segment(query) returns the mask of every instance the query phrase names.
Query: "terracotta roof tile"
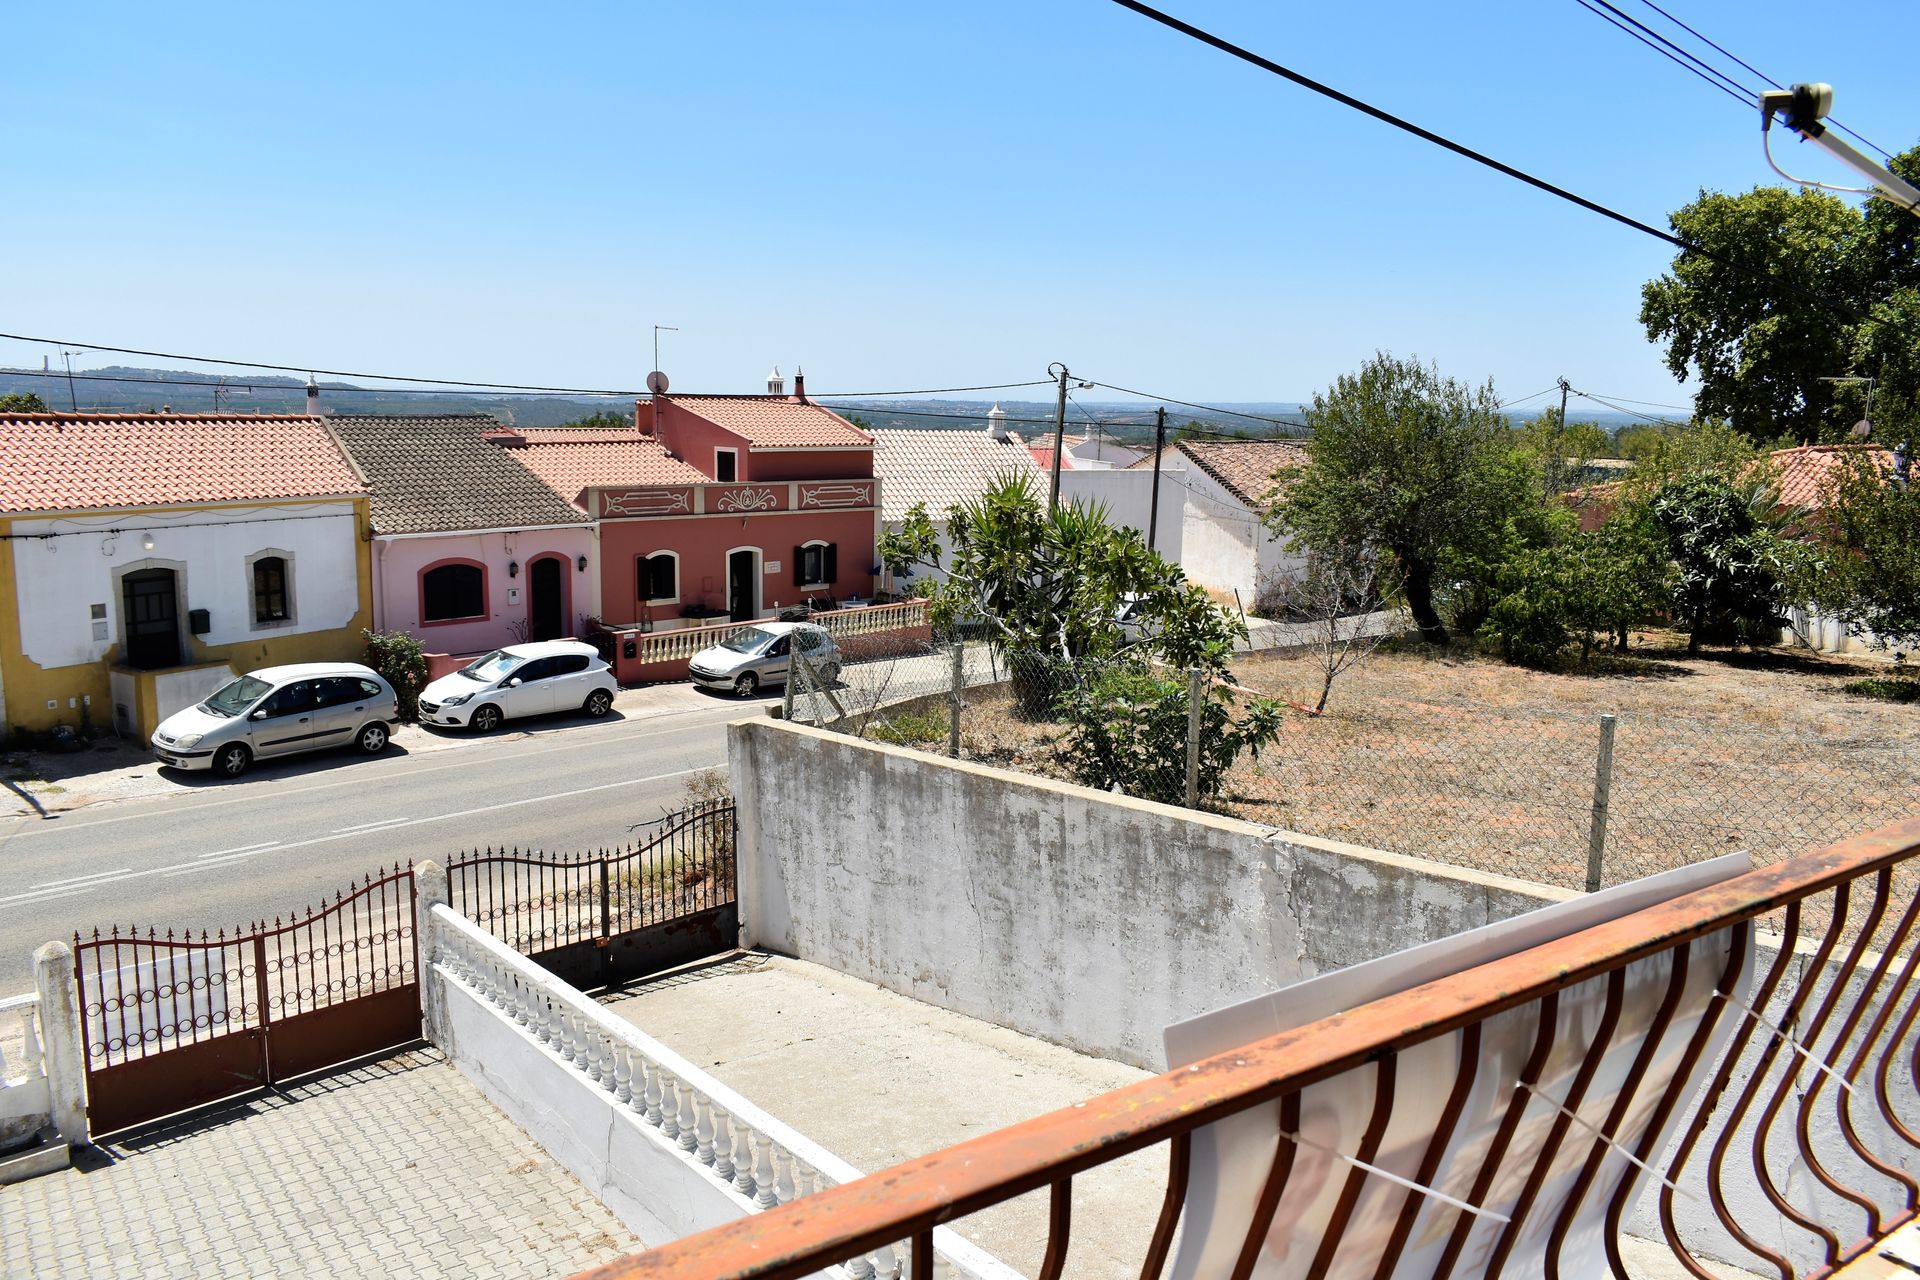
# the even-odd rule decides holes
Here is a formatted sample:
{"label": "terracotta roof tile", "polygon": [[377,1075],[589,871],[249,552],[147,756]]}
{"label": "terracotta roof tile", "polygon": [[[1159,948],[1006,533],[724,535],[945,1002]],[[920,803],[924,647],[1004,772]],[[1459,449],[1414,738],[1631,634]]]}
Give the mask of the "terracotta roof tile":
{"label": "terracotta roof tile", "polygon": [[1302,444],[1291,442],[1263,441],[1233,441],[1211,442],[1182,441],[1176,447],[1201,470],[1218,482],[1249,508],[1258,509],[1266,506],[1275,484],[1273,477],[1281,469],[1307,464],[1308,453]]}
{"label": "terracotta roof tile", "polygon": [[34,512],[363,494],[368,490],[321,420],[308,416],[160,414],[0,414],[0,512]]}
{"label": "terracotta roof tile", "polygon": [[984,431],[911,428],[880,428],[875,430],[874,474],[882,479],[882,518],[886,521],[902,521],[915,503],[924,503],[929,515],[939,520],[951,505],[981,495],[991,482],[1007,474],[1024,475],[1037,481],[1044,476],[1018,435],[997,441]]}
{"label": "terracotta roof tile", "polygon": [[873,438],[824,406],[782,398],[749,396],[672,396],[670,402],[743,437],[753,446],[789,448],[857,448],[872,445]]}
{"label": "terracotta roof tile", "polygon": [[1777,469],[1781,504],[1790,507],[1822,508],[1827,504],[1829,490],[1856,458],[1864,454],[1870,455],[1882,473],[1891,473],[1893,466],[1892,451],[1876,445],[1860,444],[1856,445],[1812,445],[1774,451],[1770,455],[1771,464]]}
{"label": "terracotta roof tile", "polygon": [[326,421],[370,483],[373,525],[381,533],[451,532],[478,529],[547,527],[583,523],[583,514],[520,461],[524,453],[487,442],[486,433],[501,431],[497,420],[483,415],[415,416],[369,416],[335,415]]}
{"label": "terracotta roof tile", "polygon": [[526,448],[513,450],[513,456],[561,496],[578,507],[581,494],[589,487],[698,484],[707,482],[708,477],[684,461],[671,457],[657,441],[629,432],[606,432],[553,428],[514,432],[527,440]]}

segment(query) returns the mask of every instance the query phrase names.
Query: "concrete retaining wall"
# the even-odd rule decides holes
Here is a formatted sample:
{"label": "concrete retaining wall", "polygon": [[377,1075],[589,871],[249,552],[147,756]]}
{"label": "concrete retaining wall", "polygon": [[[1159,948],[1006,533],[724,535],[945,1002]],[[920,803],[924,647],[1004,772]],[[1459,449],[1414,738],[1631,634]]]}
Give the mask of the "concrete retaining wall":
{"label": "concrete retaining wall", "polygon": [[766,719],[730,725],[729,761],[739,820],[739,879],[743,942],[820,963],[922,1000],[1076,1049],[1154,1070],[1164,1069],[1164,1025],[1280,985],[1504,918],[1570,896],[1564,891],[1259,827],[1254,825]]}

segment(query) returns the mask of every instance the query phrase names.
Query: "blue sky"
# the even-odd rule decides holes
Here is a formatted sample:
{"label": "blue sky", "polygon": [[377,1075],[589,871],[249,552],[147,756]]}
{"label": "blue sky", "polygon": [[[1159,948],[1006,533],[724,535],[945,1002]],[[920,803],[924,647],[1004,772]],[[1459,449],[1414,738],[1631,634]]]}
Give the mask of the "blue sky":
{"label": "blue sky", "polygon": [[[1099,380],[1212,402],[1302,399],[1379,348],[1436,359],[1446,371],[1520,397],[1566,376],[1585,390],[1667,404],[1686,399],[1637,323],[1638,288],[1672,257],[1666,247],[1424,144],[1098,0],[812,3],[497,5],[14,6],[8,92],[0,125],[14,190],[0,210],[0,330],[163,350],[444,377],[599,386],[637,384],[651,363],[652,324],[670,324],[661,360],[680,390],[756,390],[769,365],[805,364],[811,391],[885,390],[1039,378],[1053,359]],[[1314,4],[1165,0],[1171,11],[1311,75],[1656,225],[1704,186],[1737,191],[1767,180],[1754,111],[1740,107],[1568,0]],[[1811,10],[1803,3],[1661,0],[1664,6],[1779,80],[1826,79],[1837,85],[1836,116],[1894,151],[1920,138],[1909,64],[1920,8],[1891,0]],[[44,348],[0,341],[0,363],[37,365]]]}

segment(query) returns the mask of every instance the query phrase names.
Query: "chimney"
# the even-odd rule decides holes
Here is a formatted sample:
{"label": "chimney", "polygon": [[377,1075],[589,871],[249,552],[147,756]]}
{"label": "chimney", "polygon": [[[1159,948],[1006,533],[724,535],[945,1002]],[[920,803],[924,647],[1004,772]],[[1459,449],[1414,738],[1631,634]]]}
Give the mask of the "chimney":
{"label": "chimney", "polygon": [[637,397],[634,403],[634,413],[633,422],[636,433],[644,436],[649,433],[649,425],[645,415],[649,401]]}
{"label": "chimney", "polygon": [[785,396],[785,382],[776,365],[772,370],[767,379],[767,394],[771,396]]}
{"label": "chimney", "polygon": [[993,440],[1005,442],[1010,437],[1006,424],[1007,412],[996,402],[986,416],[988,421],[988,434]]}
{"label": "chimney", "polygon": [[796,366],[794,378],[794,393],[792,398],[797,402],[806,403],[806,398],[804,384],[804,372],[800,367]]}
{"label": "chimney", "polygon": [[319,403],[319,386],[311,373],[306,387],[306,413],[310,416],[318,416],[320,412]]}

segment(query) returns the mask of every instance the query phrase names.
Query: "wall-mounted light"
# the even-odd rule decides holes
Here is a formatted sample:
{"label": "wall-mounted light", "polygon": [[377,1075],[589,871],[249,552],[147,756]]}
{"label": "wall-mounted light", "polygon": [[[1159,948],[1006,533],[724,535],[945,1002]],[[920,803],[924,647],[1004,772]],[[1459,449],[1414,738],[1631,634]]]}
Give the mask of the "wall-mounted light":
{"label": "wall-mounted light", "polygon": [[509,577],[513,578],[518,576],[520,568],[518,561],[509,560],[508,569]]}
{"label": "wall-mounted light", "polygon": [[155,546],[155,541],[151,532],[143,533],[142,546],[145,551],[151,552]]}
{"label": "wall-mounted light", "polygon": [[588,566],[588,557],[584,554],[578,556],[576,563],[578,571],[585,572]]}

